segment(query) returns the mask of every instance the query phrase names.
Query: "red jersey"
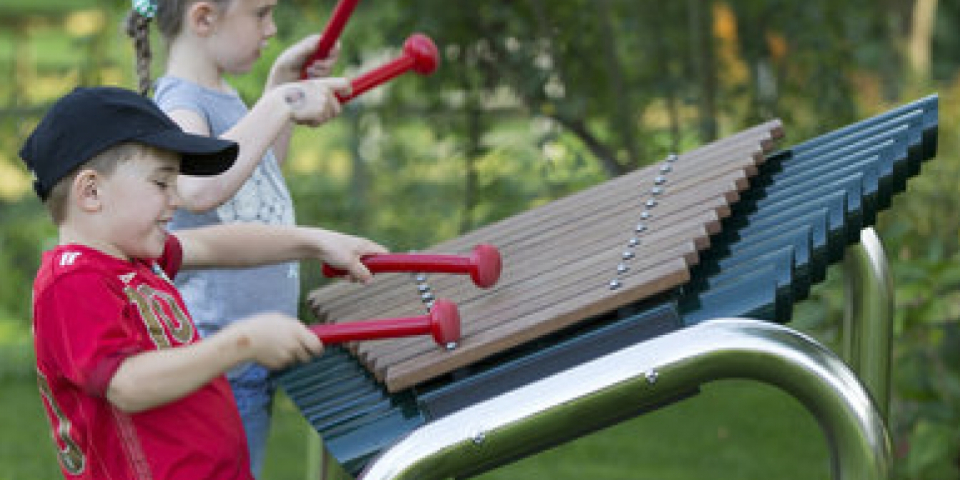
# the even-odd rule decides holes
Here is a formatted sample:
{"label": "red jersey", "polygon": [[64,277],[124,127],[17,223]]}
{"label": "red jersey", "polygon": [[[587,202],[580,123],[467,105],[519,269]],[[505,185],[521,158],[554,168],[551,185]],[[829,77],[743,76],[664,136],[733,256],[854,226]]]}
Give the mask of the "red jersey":
{"label": "red jersey", "polygon": [[67,479],[234,479],[253,480],[242,424],[226,379],[222,376],[191,394],[171,403],[138,413],[122,413],[104,397],[110,381],[123,360],[140,352],[176,347],[199,341],[199,336],[179,294],[169,279],[178,272],[183,256],[179,241],[170,235],[161,258],[154,261],[124,261],[85,246],[65,245],[45,253],[34,285],[34,337],[41,398],[50,421],[62,471]]}

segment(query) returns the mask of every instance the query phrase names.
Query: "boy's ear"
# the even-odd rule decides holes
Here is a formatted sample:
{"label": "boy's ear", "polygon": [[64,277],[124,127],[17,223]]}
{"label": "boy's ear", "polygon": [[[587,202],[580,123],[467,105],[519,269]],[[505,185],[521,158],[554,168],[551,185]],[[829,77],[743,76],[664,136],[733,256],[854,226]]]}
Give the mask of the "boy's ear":
{"label": "boy's ear", "polygon": [[219,11],[216,5],[210,2],[204,1],[194,3],[188,7],[186,18],[189,27],[199,36],[207,36],[214,32],[214,25],[218,17]]}
{"label": "boy's ear", "polygon": [[72,197],[77,207],[86,212],[94,212],[102,209],[102,197],[99,188],[99,184],[102,178],[99,173],[91,169],[83,169],[75,176],[72,187]]}

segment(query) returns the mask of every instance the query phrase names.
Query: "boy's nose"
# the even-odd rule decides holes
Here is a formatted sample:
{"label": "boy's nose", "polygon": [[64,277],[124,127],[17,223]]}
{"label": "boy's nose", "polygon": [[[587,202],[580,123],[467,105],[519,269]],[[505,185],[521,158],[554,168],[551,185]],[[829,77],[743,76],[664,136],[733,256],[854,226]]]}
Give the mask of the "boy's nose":
{"label": "boy's nose", "polygon": [[168,196],[168,205],[170,208],[175,210],[181,206],[182,202],[179,190],[176,185],[171,190]]}

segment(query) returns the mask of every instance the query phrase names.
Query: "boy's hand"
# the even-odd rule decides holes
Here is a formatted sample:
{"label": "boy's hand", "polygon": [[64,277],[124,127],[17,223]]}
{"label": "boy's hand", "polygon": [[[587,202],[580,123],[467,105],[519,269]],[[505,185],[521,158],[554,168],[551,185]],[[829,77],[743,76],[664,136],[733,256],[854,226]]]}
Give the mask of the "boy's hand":
{"label": "boy's hand", "polygon": [[[305,63],[313,53],[320,38],[319,33],[307,37],[287,48],[275,61],[270,74],[269,85],[280,85],[284,83],[293,82],[301,79],[301,72]],[[308,78],[326,77],[330,75],[339,57],[340,51],[340,45],[339,40],[331,50],[326,58],[312,62],[307,68]]]}
{"label": "boy's hand", "polygon": [[344,78],[326,78],[309,80],[287,84],[277,89],[290,113],[291,120],[295,123],[314,127],[322,124],[338,115],[341,111],[341,104],[335,94],[348,95],[350,91],[350,83]]}
{"label": "boy's hand", "polygon": [[311,330],[296,319],[282,314],[270,313],[256,315],[236,323],[221,332],[232,337],[231,342],[241,353],[243,357],[256,362],[270,369],[279,369],[297,362],[304,363],[323,353],[323,344]]}
{"label": "boy's hand", "polygon": [[331,231],[323,230],[313,230],[317,238],[316,242],[319,252],[318,259],[330,265],[347,271],[347,277],[350,281],[366,283],[372,279],[372,274],[360,260],[365,255],[389,253],[385,247],[367,239]]}

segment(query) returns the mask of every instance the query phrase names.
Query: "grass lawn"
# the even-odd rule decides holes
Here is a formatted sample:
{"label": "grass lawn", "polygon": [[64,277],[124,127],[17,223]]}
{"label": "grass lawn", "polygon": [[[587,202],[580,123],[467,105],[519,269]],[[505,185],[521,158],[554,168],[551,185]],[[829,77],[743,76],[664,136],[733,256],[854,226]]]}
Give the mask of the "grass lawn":
{"label": "grass lawn", "polygon": [[[814,420],[796,401],[775,389],[746,381],[727,381],[709,385],[696,397],[487,473],[479,477],[484,480],[528,479],[574,480],[635,479],[670,480],[720,478],[727,480],[768,478],[816,480],[829,478],[829,466],[824,438]],[[61,478],[34,382],[30,379],[0,380],[0,399],[5,407],[0,410],[0,480],[53,480]],[[277,402],[275,427],[272,431],[264,480],[306,479],[310,431],[288,399],[282,395]]]}

